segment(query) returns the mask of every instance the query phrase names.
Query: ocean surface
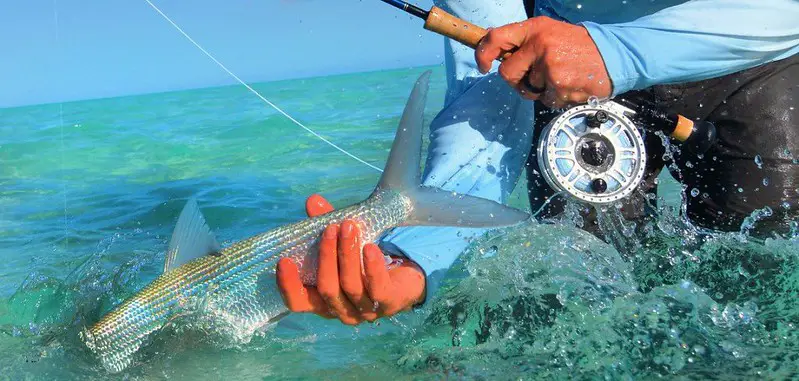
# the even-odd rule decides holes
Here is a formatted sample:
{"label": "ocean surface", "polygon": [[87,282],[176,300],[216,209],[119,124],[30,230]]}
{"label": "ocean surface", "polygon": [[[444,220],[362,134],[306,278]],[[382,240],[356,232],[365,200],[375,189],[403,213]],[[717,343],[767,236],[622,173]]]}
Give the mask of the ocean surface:
{"label": "ocean surface", "polygon": [[[108,375],[80,342],[76,333],[159,275],[172,226],[187,199],[195,196],[222,245],[305,217],[302,204],[307,196],[318,191],[339,207],[365,199],[376,183],[380,173],[330,148],[270,108],[240,85],[207,89],[5,109],[0,114],[0,380],[325,379],[653,379],[799,379],[799,243],[796,238],[751,239],[744,233],[702,235],[678,214],[684,193],[666,174],[662,178],[662,216],[648,227],[648,238],[633,242],[612,207],[602,212],[608,234],[629,249],[620,251],[575,227],[574,212],[553,223],[498,230],[475,242],[453,267],[438,294],[422,309],[354,328],[310,315],[290,315],[271,330],[234,345],[188,329],[164,330],[133,365],[119,375]],[[257,84],[253,87],[306,125],[377,167],[382,169],[403,107],[413,83],[424,67],[399,70]],[[426,114],[428,122],[443,105],[445,86],[443,67],[435,67]],[[526,209],[525,190],[520,185],[512,198],[512,205]]]}

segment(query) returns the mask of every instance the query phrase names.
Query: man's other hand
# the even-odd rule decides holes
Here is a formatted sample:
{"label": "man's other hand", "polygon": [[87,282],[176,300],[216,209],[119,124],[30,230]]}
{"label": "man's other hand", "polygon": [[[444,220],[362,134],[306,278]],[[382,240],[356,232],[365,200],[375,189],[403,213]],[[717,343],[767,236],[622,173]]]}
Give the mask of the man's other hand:
{"label": "man's other hand", "polygon": [[[425,277],[420,267],[406,258],[392,258],[394,266],[387,266],[386,258],[377,245],[368,242],[363,248],[363,267],[361,263],[361,236],[357,221],[345,220],[340,225],[332,224],[325,229],[319,245],[319,257],[317,273],[317,285],[313,288],[302,283],[297,265],[289,258],[280,259],[277,266],[277,283],[285,304],[293,312],[311,312],[326,318],[338,318],[343,324],[354,325],[392,315],[409,309],[423,300],[425,289]],[[311,195],[306,202],[306,212],[311,218],[333,211],[333,207],[320,195]]]}

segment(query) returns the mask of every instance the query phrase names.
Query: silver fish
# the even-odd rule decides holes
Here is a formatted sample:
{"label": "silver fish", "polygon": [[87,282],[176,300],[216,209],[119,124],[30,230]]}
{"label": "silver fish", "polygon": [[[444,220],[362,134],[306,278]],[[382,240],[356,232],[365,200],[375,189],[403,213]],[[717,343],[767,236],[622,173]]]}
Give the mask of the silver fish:
{"label": "silver fish", "polygon": [[382,177],[372,194],[360,203],[265,232],[221,248],[213,236],[196,203],[189,201],[178,219],[167,252],[164,273],[144,288],[80,333],[81,339],[109,372],[115,373],[125,369],[133,362],[135,354],[148,342],[152,335],[178,316],[211,314],[223,319],[240,335],[245,336],[278,320],[289,313],[276,288],[275,273],[277,261],[284,257],[293,258],[298,265],[305,284],[315,285],[318,239],[327,225],[353,219],[360,225],[363,243],[376,241],[386,230],[396,227],[414,225],[480,227],[487,228],[513,225],[529,219],[529,214],[493,201],[422,186],[419,175],[423,128],[423,111],[426,100],[430,71],[426,71],[417,80],[404,110]]}

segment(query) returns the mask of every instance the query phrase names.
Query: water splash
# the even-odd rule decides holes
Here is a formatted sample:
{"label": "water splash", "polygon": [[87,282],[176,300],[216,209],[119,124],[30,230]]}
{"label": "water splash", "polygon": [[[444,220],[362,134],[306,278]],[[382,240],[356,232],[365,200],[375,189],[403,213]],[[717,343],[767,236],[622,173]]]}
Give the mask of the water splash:
{"label": "water splash", "polygon": [[[799,288],[799,263],[795,254],[799,248],[797,241],[770,240],[764,244],[741,244],[731,234],[708,237],[695,249],[684,249],[676,237],[661,235],[647,242],[629,264],[615,250],[592,237],[553,226],[530,226],[496,237],[490,244],[499,246],[499,252],[489,260],[475,255],[489,243],[480,244],[471,252],[473,256],[458,268],[468,274],[463,281],[449,286],[436,303],[424,329],[415,336],[417,342],[407,348],[400,363],[409,370],[469,378],[476,377],[512,379],[532,374],[545,379],[627,379],[669,376],[723,380],[733,376],[789,377],[799,369],[799,361],[792,354],[799,350],[799,335],[795,329],[799,312],[791,298]],[[519,244],[528,239],[536,242],[530,246]]]}

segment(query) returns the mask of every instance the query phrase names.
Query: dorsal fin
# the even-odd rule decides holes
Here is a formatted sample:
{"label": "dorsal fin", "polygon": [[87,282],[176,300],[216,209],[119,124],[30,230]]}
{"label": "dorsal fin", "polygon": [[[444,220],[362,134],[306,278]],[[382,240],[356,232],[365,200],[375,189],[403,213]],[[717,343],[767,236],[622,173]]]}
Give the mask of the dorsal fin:
{"label": "dorsal fin", "polygon": [[218,253],[221,248],[206,222],[195,199],[191,198],[185,205],[179,217],[168,246],[164,268],[164,273],[183,264],[193,259],[206,255]]}

